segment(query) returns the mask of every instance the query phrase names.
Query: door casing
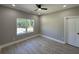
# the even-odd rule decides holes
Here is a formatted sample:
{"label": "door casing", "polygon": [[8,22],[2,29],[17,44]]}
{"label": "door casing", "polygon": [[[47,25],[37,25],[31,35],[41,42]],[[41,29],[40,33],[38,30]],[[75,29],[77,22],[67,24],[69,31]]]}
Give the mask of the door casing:
{"label": "door casing", "polygon": [[79,16],[66,16],[68,17],[64,17],[64,42],[68,44],[68,20],[75,17],[79,17]]}

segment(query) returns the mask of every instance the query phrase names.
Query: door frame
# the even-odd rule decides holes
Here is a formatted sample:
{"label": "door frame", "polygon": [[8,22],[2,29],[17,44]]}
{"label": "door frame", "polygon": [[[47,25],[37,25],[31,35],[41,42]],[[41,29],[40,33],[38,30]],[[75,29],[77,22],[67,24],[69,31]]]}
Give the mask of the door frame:
{"label": "door frame", "polygon": [[79,17],[79,16],[67,16],[65,17],[64,18],[64,42],[67,43],[68,43],[68,20],[71,18]]}

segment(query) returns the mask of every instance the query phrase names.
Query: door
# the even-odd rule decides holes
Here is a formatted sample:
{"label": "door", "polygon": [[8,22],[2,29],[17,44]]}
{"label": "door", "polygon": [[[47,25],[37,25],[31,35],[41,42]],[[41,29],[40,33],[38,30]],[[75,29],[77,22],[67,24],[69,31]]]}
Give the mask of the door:
{"label": "door", "polygon": [[79,17],[71,17],[73,18],[69,18],[68,21],[68,44],[78,47],[79,47]]}
{"label": "door", "polygon": [[75,21],[76,25],[75,23],[76,27],[76,35],[75,33],[76,37],[76,46],[79,47],[79,19],[76,19]]}

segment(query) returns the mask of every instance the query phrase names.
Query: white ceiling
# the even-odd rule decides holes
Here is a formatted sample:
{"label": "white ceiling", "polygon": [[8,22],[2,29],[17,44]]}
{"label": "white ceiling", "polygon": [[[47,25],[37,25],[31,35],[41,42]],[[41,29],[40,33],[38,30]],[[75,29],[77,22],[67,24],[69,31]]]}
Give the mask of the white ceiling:
{"label": "white ceiling", "polygon": [[42,7],[48,8],[48,10],[43,10],[33,11],[38,8],[36,6],[35,4],[16,4],[16,6],[14,7],[10,4],[6,4],[2,5],[4,6],[16,9],[26,12],[32,14],[39,15],[40,12],[40,15],[45,14],[51,13],[52,11],[52,13],[58,11],[70,8],[74,7],[79,6],[78,4],[69,4],[65,5],[68,6],[64,8],[63,5],[64,4],[42,4]]}

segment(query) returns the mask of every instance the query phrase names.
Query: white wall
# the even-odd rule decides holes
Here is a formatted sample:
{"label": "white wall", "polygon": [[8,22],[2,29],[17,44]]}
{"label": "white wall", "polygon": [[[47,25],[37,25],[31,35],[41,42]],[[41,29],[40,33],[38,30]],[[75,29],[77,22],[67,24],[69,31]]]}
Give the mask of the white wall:
{"label": "white wall", "polygon": [[48,36],[59,40],[64,41],[64,17],[71,16],[78,16],[79,14],[79,7],[74,7],[76,8],[73,8],[61,11],[53,13],[46,15],[41,16],[41,33]]}

